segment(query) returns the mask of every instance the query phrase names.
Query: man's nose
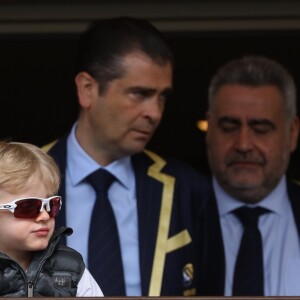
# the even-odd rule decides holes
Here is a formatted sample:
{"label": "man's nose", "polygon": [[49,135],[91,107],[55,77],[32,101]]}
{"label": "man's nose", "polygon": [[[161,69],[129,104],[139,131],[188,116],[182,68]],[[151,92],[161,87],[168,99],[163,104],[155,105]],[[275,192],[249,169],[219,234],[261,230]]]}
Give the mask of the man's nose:
{"label": "man's nose", "polygon": [[253,148],[253,137],[250,129],[248,128],[241,128],[237,135],[235,144],[236,150],[243,152],[247,152],[252,150]]}
{"label": "man's nose", "polygon": [[160,97],[155,97],[152,99],[146,105],[145,110],[145,114],[151,121],[155,122],[159,122],[161,119],[164,109],[164,105],[159,98]]}

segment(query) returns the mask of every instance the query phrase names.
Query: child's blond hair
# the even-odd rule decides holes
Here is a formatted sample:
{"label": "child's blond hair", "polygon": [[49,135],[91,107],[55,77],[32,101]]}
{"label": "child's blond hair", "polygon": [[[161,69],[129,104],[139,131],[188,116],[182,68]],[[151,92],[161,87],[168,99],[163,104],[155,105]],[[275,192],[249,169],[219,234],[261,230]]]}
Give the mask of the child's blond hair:
{"label": "child's blond hair", "polygon": [[49,196],[57,193],[60,182],[60,172],[57,165],[52,157],[36,146],[26,143],[0,141],[0,190],[4,190],[10,193],[17,193],[22,192],[29,188],[32,184],[36,184],[40,183],[45,185]]}

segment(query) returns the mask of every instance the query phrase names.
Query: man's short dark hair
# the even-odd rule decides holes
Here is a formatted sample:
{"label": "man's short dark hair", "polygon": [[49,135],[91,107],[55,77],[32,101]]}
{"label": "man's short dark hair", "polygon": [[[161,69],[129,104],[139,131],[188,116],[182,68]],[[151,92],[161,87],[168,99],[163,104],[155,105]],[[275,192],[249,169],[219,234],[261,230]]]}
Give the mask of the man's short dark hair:
{"label": "man's short dark hair", "polygon": [[151,58],[156,64],[163,65],[170,63],[173,67],[173,57],[171,52],[163,35],[151,24],[145,20],[127,17],[117,17],[119,18],[104,19],[93,22],[82,36],[79,42],[78,53],[76,61],[76,73],[83,71],[87,72],[97,80],[102,92],[104,91],[108,83],[112,80],[124,76],[124,69],[122,64],[122,60],[125,55],[135,52],[140,52],[145,54]]}

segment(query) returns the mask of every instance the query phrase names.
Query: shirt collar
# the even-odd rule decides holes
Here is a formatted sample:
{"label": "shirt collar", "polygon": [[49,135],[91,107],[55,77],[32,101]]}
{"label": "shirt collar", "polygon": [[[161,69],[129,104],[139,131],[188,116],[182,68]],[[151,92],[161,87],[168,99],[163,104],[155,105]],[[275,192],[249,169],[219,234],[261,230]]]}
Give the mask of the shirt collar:
{"label": "shirt collar", "polygon": [[[265,208],[275,213],[280,215],[284,211],[287,204],[288,197],[287,190],[286,182],[286,178],[287,177],[283,176],[276,187],[275,187],[273,191],[258,203],[254,205],[247,205],[252,207],[259,206]],[[244,203],[232,197],[224,191],[217,181],[215,177],[213,177],[213,185],[214,189],[220,217],[232,212],[233,210],[245,205]]]}
{"label": "shirt collar", "polygon": [[81,182],[90,174],[96,170],[100,168],[104,168],[113,174],[124,187],[130,189],[133,170],[131,162],[130,157],[126,157],[115,161],[108,165],[104,167],[100,165],[87,154],[84,150],[79,144],[76,138],[75,132],[77,124],[76,122],[73,126],[69,136],[67,140],[67,169],[68,175],[71,181],[72,185],[77,185]]}

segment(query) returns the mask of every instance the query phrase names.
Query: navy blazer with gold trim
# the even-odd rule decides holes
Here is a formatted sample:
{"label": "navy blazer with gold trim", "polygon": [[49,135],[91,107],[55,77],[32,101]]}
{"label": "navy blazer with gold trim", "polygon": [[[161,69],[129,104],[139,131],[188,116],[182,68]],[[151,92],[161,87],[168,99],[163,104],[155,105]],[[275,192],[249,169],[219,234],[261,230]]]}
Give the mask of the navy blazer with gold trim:
{"label": "navy blazer with gold trim", "polygon": [[[196,295],[196,275],[195,231],[196,213],[202,197],[201,181],[206,180],[197,172],[187,165],[174,160],[166,160],[150,151],[146,151],[132,156],[132,162],[135,173],[138,215],[140,261],[140,270],[142,286],[142,296],[173,296]],[[65,137],[50,145],[49,154],[55,158],[60,168],[62,175],[62,180],[59,193],[65,200],[65,174],[67,153],[66,148],[66,137]],[[67,198],[56,221],[57,227],[66,226],[65,209],[68,204]]]}

